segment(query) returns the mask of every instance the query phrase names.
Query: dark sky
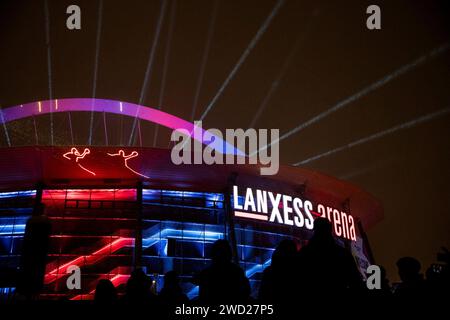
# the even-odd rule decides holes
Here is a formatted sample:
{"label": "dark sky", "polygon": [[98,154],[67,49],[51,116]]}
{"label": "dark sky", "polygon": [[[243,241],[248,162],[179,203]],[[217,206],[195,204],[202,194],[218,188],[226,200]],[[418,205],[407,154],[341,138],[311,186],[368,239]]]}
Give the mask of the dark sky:
{"label": "dark sky", "polygon": [[[227,128],[248,127],[296,42],[299,46],[264,111],[256,122],[256,128],[279,128],[282,134],[301,124],[391,73],[450,41],[450,10],[446,1],[305,1],[287,0],[279,12],[204,121],[204,128]],[[385,209],[385,220],[368,232],[377,263],[385,265],[391,278],[395,279],[395,260],[408,254],[420,259],[425,267],[434,260],[440,246],[450,246],[450,169],[450,113],[430,121],[310,162],[305,166],[354,182],[381,200]],[[281,163],[291,164],[438,110],[450,107],[450,49],[429,59],[327,117],[282,141],[280,148]],[[96,97],[138,103],[160,9],[160,1],[123,1],[103,0]],[[170,51],[166,54],[171,11],[175,0],[168,0],[144,106],[157,106],[159,101],[165,57],[167,57],[167,75],[161,108],[189,121],[215,1],[176,0]],[[49,98],[44,1],[3,1],[0,5],[0,106],[5,107]],[[52,98],[92,97],[99,1],[59,0],[49,2]],[[275,0],[218,0],[217,14],[195,118],[199,118],[275,4]],[[120,143],[128,139],[132,120],[108,114],[107,118],[111,143]],[[9,125],[13,145],[34,144],[30,119]],[[85,144],[88,136],[89,114],[73,114],[73,125],[76,144]],[[72,32],[65,27],[67,6],[72,4],[81,6],[82,30]],[[367,7],[370,3],[381,6],[382,30],[370,31],[365,26]],[[68,116],[55,114],[55,132],[57,143],[68,143]],[[41,143],[48,141],[48,116],[37,119]],[[144,145],[153,146],[154,125],[142,123]],[[102,120],[95,116],[94,144],[104,144]],[[170,131],[160,128],[156,146],[167,147]],[[6,139],[1,134],[0,143],[6,146]]]}

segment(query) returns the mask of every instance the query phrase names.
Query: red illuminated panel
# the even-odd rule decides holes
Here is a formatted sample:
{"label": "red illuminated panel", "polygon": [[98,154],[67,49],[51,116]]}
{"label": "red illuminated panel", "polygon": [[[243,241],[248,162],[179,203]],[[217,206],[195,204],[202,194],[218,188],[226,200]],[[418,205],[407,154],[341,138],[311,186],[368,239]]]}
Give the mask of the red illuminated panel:
{"label": "red illuminated panel", "polygon": [[61,265],[46,273],[44,279],[44,283],[47,284],[51,283],[62,277],[67,276],[67,270],[71,265],[75,265],[79,266],[93,264],[98,262],[106,257],[110,254],[119,250],[124,247],[134,246],[134,238],[129,238],[121,237],[104,246],[91,254],[87,255],[80,256],[68,262]]}
{"label": "red illuminated panel", "polygon": [[59,190],[43,190],[42,200],[64,200],[66,197],[66,190],[61,190],[61,189]]}
{"label": "red illuminated panel", "polygon": [[63,200],[108,200],[112,201],[116,200],[121,201],[136,201],[136,189],[62,189],[64,190],[58,189],[60,190],[43,190],[42,200],[53,200],[51,201]]}

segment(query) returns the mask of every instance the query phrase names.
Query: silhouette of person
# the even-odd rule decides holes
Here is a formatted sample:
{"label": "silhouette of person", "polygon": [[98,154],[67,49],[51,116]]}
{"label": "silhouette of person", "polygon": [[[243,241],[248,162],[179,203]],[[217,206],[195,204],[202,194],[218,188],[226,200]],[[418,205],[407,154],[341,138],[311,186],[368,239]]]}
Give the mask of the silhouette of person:
{"label": "silhouette of person", "polygon": [[45,215],[45,205],[38,203],[34,206],[33,215],[27,220],[23,244],[21,260],[20,264],[19,277],[17,285],[17,293],[28,300],[37,298],[44,285],[46,263],[48,250],[50,241],[50,237],[52,226],[51,220]]}
{"label": "silhouette of person", "polygon": [[117,300],[117,294],[116,289],[111,281],[107,279],[100,279],[96,287],[94,299],[95,304],[102,305],[113,305]]}
{"label": "silhouette of person", "polygon": [[425,282],[422,274],[420,274],[421,265],[419,261],[412,257],[403,257],[398,260],[396,264],[398,269],[398,274],[402,282],[395,288],[394,294],[398,297],[415,297],[423,293],[425,289]]}
{"label": "silhouette of person", "polygon": [[249,282],[242,269],[231,261],[232,255],[229,243],[225,240],[217,240],[213,245],[211,251],[211,257],[212,261],[211,265],[200,272],[193,282],[199,285],[199,301],[206,303],[236,303],[245,302],[249,299],[250,291],[250,287]]}
{"label": "silhouette of person", "polygon": [[387,279],[387,274],[386,270],[383,266],[379,266],[381,271],[381,290],[384,295],[391,295],[392,291],[391,292],[391,287],[389,281],[388,277]]}
{"label": "silhouette of person", "polygon": [[350,252],[338,245],[335,241],[332,234],[332,224],[325,218],[317,218],[314,223],[314,231],[313,235],[307,244],[299,251],[298,258],[298,286],[303,294],[313,297],[324,292],[328,294],[336,294],[336,297],[340,297],[351,290],[362,291],[364,287],[361,275],[359,272],[353,257]]}
{"label": "silhouette of person", "polygon": [[179,280],[178,274],[174,271],[168,271],[164,276],[164,286],[161,290],[159,294],[160,300],[163,304],[171,306],[188,302],[187,296],[183,293],[180,285]]}
{"label": "silhouette of person", "polygon": [[293,286],[292,280],[295,276],[295,259],[297,252],[295,241],[289,240],[281,241],[272,255],[271,265],[264,270],[259,291],[258,297],[262,302],[269,303],[285,303],[291,300],[296,296],[292,293],[298,289]]}
{"label": "silhouette of person", "polygon": [[142,269],[135,269],[131,274],[126,286],[126,292],[124,296],[124,301],[126,304],[137,305],[145,305],[154,304],[156,297],[151,290],[152,285],[152,281],[150,277],[146,275]]}

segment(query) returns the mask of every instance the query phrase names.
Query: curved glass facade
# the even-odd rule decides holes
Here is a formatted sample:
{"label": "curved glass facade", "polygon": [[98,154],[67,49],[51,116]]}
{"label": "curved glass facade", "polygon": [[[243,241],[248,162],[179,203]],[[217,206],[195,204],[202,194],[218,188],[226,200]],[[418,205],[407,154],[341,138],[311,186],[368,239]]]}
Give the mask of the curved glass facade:
{"label": "curved glass facade", "polygon": [[[287,238],[295,240],[300,247],[310,235],[296,228],[236,218],[227,213],[227,202],[225,194],[168,190],[131,188],[125,189],[42,189],[42,202],[52,225],[43,290],[41,294],[41,299],[68,299],[77,300],[92,299],[97,282],[103,278],[110,279],[118,289],[119,295],[124,293],[126,283],[134,266],[141,266],[154,280],[155,292],[161,288],[164,274],[173,269],[179,274],[184,292],[191,298],[198,296],[198,287],[191,283],[191,278],[209,264],[211,244],[218,239],[228,239],[232,245],[235,258],[245,272],[250,281],[253,296],[256,297],[262,272],[271,262],[272,253],[279,242]],[[18,192],[0,193],[0,268],[12,272],[20,266],[20,250],[27,220],[31,215],[36,196],[36,190]],[[73,264],[81,268],[81,289],[68,290],[66,282]],[[1,282],[0,296],[5,297],[14,290],[14,282]]]}

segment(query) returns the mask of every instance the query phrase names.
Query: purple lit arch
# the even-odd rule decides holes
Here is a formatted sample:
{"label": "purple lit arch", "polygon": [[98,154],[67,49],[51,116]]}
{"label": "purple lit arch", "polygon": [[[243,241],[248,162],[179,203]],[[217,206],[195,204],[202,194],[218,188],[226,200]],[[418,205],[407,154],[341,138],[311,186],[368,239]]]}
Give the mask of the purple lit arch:
{"label": "purple lit arch", "polygon": [[[127,102],[105,99],[79,98],[70,98],[68,99],[58,99],[34,102],[1,109],[2,115],[0,123],[7,123],[12,121],[34,116],[38,116],[51,113],[68,112],[103,112],[128,116],[155,123],[174,130],[183,129],[191,133],[191,137],[203,143],[202,139],[198,139],[192,134],[195,128],[194,124],[173,115],[154,108],[139,105]],[[236,149],[218,136],[214,136],[214,149],[222,153],[227,153],[230,149],[232,154],[236,154],[241,156],[246,155],[241,151]],[[221,145],[221,148],[216,147]]]}

